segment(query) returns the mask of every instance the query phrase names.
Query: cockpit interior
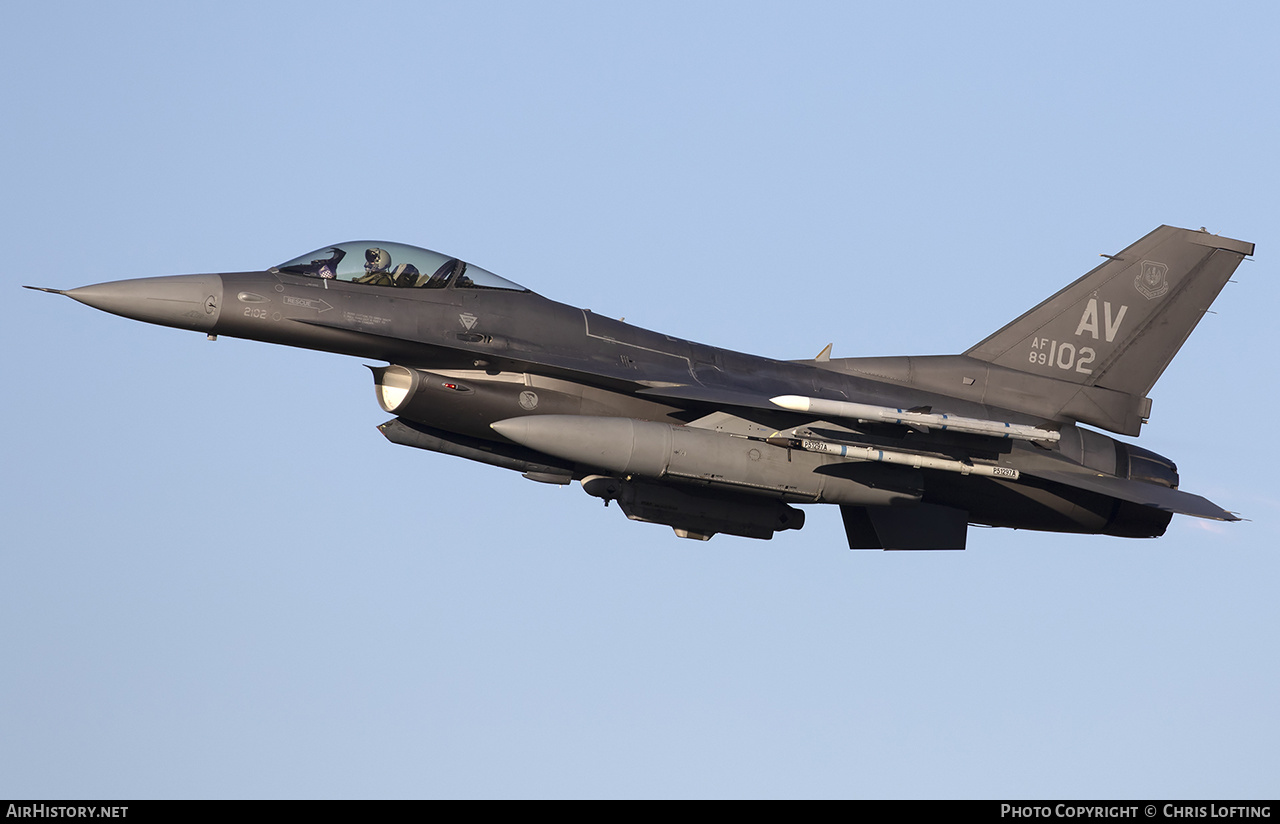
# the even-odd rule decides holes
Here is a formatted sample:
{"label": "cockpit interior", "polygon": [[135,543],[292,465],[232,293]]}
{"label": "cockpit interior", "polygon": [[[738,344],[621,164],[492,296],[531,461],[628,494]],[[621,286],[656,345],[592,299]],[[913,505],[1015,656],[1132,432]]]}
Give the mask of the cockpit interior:
{"label": "cockpit interior", "polygon": [[281,264],[274,269],[283,273],[383,287],[435,289],[484,289],[528,292],[525,288],[479,267],[434,251],[404,244],[379,241],[354,241],[324,247]]}

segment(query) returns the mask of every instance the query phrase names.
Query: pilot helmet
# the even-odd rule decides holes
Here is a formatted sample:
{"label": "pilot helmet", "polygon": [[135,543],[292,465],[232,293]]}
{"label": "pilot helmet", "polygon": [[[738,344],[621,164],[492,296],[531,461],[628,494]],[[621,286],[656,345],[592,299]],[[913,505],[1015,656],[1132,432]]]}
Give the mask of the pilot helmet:
{"label": "pilot helmet", "polygon": [[366,261],[365,270],[369,272],[385,270],[391,264],[391,256],[385,251],[380,248],[374,247],[366,250],[365,255]]}

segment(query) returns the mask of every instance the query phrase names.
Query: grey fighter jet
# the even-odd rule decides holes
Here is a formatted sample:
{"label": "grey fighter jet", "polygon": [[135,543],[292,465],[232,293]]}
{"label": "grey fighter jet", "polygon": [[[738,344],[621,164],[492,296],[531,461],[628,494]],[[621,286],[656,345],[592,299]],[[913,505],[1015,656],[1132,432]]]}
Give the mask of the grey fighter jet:
{"label": "grey fighter jet", "polygon": [[725,350],[647,330],[560,303],[460,259],[413,246],[368,240],[331,245],[263,271],[146,278],[51,291],[123,317],[176,328],[359,356],[387,363],[371,368],[378,402],[394,418],[378,427],[389,441],[519,471],[530,481],[579,485],[591,496],[616,502],[629,519],[671,526],[680,537],[706,540],[718,533],[763,539],[804,525],[804,503],[839,506],[850,548],[964,549],[968,524],[1129,537],[1160,537],[1175,513],[1225,521],[1239,518],[1201,497],[1182,491],[1173,461],[1097,430],[1137,437],[1151,410],[1149,391],[1253,244],[1163,225],[958,356],[833,359],[829,348],[813,360],[783,361]]}

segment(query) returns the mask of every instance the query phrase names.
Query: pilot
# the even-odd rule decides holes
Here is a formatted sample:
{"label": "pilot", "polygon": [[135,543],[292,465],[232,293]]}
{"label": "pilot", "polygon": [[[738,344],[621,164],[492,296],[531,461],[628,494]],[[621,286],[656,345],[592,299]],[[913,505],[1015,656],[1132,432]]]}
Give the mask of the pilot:
{"label": "pilot", "polygon": [[364,266],[365,274],[356,280],[357,283],[385,286],[393,285],[393,279],[390,270],[391,258],[388,252],[380,248],[374,247],[366,250],[365,257],[366,262]]}
{"label": "pilot", "polygon": [[375,247],[366,250],[365,275],[356,280],[357,283],[385,286],[408,287],[416,285],[420,272],[413,264],[403,263],[395,266],[391,266],[391,258],[388,251]]}

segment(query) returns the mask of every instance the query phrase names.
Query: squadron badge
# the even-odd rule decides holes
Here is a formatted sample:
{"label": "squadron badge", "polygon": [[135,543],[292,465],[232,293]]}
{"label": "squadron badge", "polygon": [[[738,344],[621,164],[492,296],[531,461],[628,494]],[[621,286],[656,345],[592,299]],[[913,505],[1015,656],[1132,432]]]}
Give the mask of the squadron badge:
{"label": "squadron badge", "polygon": [[1149,300],[1160,297],[1167,293],[1169,289],[1167,280],[1168,266],[1162,263],[1144,260],[1141,264],[1140,271],[1135,280],[1135,289]]}

